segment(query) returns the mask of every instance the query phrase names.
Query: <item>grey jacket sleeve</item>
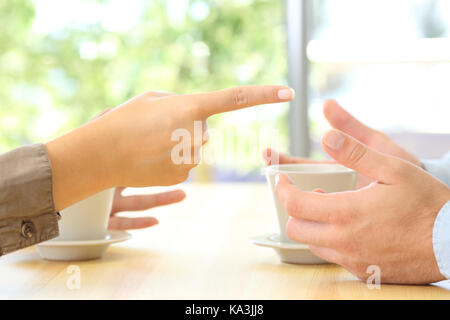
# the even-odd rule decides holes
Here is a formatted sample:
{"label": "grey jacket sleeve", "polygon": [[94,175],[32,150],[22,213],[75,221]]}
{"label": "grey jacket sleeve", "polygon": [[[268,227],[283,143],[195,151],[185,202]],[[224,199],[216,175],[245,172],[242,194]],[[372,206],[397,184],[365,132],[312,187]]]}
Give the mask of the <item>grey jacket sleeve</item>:
{"label": "grey jacket sleeve", "polygon": [[24,146],[0,155],[0,256],[56,237],[59,235],[58,226],[59,213],[55,211],[53,200],[52,179],[52,167],[44,144]]}

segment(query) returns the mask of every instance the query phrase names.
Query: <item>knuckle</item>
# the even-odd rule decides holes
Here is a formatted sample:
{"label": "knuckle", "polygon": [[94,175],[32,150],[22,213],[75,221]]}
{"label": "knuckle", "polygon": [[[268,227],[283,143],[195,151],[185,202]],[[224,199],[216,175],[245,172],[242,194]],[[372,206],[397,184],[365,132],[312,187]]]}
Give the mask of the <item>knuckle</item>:
{"label": "knuckle", "polygon": [[396,159],[392,158],[387,164],[388,168],[390,168],[391,172],[398,177],[401,177],[409,174],[409,166],[403,161],[399,159]]}
{"label": "knuckle", "polygon": [[341,228],[335,228],[334,232],[335,236],[333,240],[333,246],[340,251],[347,253],[352,253],[353,251],[353,245],[350,237],[345,229]]}
{"label": "knuckle", "polygon": [[351,215],[349,212],[345,211],[341,211],[339,212],[330,210],[327,215],[328,217],[328,221],[332,224],[340,225],[347,224],[350,222],[351,222]]}
{"label": "knuckle", "polygon": [[340,250],[344,252],[348,252],[348,249],[349,245],[345,237],[340,236],[335,239],[334,240],[334,246],[335,248]]}
{"label": "knuckle", "polygon": [[327,220],[329,223],[334,224],[339,224],[340,222],[340,215],[335,212],[336,211],[330,210],[326,213]]}
{"label": "knuckle", "polygon": [[275,101],[279,100],[278,94],[279,90],[278,88],[275,88],[270,91],[270,92],[265,95],[265,98],[269,99],[267,100]]}
{"label": "knuckle", "polygon": [[232,101],[231,101],[233,105],[238,106],[243,106],[248,104],[248,95],[245,89],[243,88],[233,88],[231,92],[231,97]]}
{"label": "knuckle", "polygon": [[285,201],[284,204],[285,207],[287,212],[291,215],[299,211],[300,208],[299,203],[294,197],[290,196],[288,196]]}
{"label": "knuckle", "polygon": [[135,197],[133,201],[135,206],[139,208],[143,207],[145,204],[144,198],[140,197]]}
{"label": "knuckle", "polygon": [[357,167],[366,156],[368,152],[368,149],[364,147],[359,143],[356,143],[351,149],[346,158],[346,165],[350,167]]}

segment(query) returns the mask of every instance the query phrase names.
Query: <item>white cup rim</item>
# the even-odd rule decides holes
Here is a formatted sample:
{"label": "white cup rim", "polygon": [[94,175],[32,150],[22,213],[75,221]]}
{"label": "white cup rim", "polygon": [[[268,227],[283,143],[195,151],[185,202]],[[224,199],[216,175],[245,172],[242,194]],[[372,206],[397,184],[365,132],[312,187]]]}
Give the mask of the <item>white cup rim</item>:
{"label": "white cup rim", "polygon": [[[298,174],[305,174],[320,175],[339,174],[343,174],[354,173],[355,171],[342,165],[335,163],[337,164],[328,163],[330,164],[311,163],[299,164],[294,163],[292,164],[282,164],[269,166],[264,169],[266,173],[275,173]],[[336,170],[325,170],[327,171],[319,170],[315,171],[310,168],[319,167],[323,168],[326,167],[332,168],[336,168]],[[295,167],[303,168],[309,168],[310,170],[305,171],[303,170],[295,170]],[[293,169],[288,169],[288,167],[294,167]]]}

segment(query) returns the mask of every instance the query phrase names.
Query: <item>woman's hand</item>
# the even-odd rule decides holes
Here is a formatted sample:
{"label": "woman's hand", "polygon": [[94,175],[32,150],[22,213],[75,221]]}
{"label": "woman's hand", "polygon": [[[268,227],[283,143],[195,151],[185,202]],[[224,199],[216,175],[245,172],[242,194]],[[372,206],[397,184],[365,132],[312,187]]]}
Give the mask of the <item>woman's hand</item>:
{"label": "woman's hand", "polygon": [[[420,161],[414,156],[401,147],[385,134],[379,131],[373,129],[360,122],[344,109],[335,101],[330,100],[325,102],[324,109],[324,115],[332,127],[345,133],[360,141],[362,143],[380,152],[400,158],[409,162],[420,167]],[[278,160],[279,164],[300,163],[336,163],[333,160],[315,161],[303,158],[290,156],[283,154],[279,154],[274,150],[268,149],[264,151],[263,155],[267,164],[271,166],[273,159]],[[357,188],[364,187],[373,181],[369,178],[361,174],[358,177]]]}
{"label": "woman's hand", "polygon": [[366,187],[355,191],[335,193],[303,192],[291,183],[287,176],[280,174],[276,188],[277,195],[291,217],[287,225],[287,233],[290,238],[296,241],[309,244],[312,252],[324,259],[341,265],[360,278],[367,279],[370,275],[367,271],[369,266],[378,266],[381,272],[381,282],[388,283],[424,284],[444,280],[439,270],[434,253],[432,240],[433,228],[438,212],[450,198],[450,189],[444,184],[419,167],[407,161],[375,151],[340,131],[332,130],[324,136],[322,144],[325,151],[340,164],[353,169],[375,181]]}
{"label": "woman's hand", "polygon": [[133,229],[141,229],[150,227],[158,224],[158,219],[151,217],[139,217],[135,218],[119,217],[115,214],[126,211],[130,212],[147,210],[155,207],[168,205],[182,201],[186,195],[182,190],[175,190],[156,194],[144,195],[123,196],[122,193],[125,187],[120,187],[115,189],[114,199],[111,212],[108,229],[126,230]]}
{"label": "woman's hand", "polygon": [[131,186],[136,187],[178,184],[186,180],[190,170],[198,164],[196,161],[178,163],[172,159],[172,151],[179,142],[172,139],[175,131],[187,133],[192,137],[187,143],[194,160],[206,138],[205,132],[194,132],[195,122],[205,124],[207,118],[212,115],[257,105],[290,101],[294,98],[294,90],[283,86],[246,86],[208,93],[188,95],[168,95],[150,92],[142,94],[119,106],[104,115],[69,133],[46,144],[53,170],[53,193],[56,210],[60,210],[78,201],[107,188],[118,186]]}

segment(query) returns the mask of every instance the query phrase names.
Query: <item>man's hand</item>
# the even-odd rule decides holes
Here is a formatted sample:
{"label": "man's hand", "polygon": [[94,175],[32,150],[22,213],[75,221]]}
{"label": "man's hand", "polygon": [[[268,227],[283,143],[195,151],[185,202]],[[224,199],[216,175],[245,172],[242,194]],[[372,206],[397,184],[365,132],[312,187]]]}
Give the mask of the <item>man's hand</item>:
{"label": "man's hand", "polygon": [[[416,166],[420,166],[420,161],[415,157],[397,144],[389,137],[385,134],[379,131],[373,129],[360,122],[344,109],[334,100],[327,100],[324,105],[324,115],[332,127],[345,133],[360,141],[362,143],[380,152],[390,155],[395,156],[410,162]],[[268,149],[264,151],[263,155],[267,164],[270,165],[273,159],[278,159],[279,164],[300,163],[332,163],[335,161],[315,161],[303,158],[290,156],[283,154],[277,154],[275,150]],[[357,188],[364,187],[373,181],[370,178],[360,174],[358,177]]]}
{"label": "man's hand", "polygon": [[276,189],[277,195],[291,217],[287,225],[287,233],[290,238],[296,241],[309,244],[313,253],[324,259],[341,265],[361,279],[367,279],[369,275],[365,272],[370,265],[377,265],[381,270],[381,282],[388,283],[424,284],[445,280],[440,273],[433,251],[432,237],[434,222],[439,211],[450,198],[450,189],[425,171],[409,162],[390,155],[382,154],[340,131],[332,130],[325,135],[322,142],[324,150],[339,163],[369,177],[373,182],[364,188],[354,191],[337,193],[303,192],[291,183],[287,176],[279,174]]}
{"label": "man's hand", "polygon": [[119,217],[115,214],[122,212],[128,211],[141,211],[150,209],[155,207],[168,205],[182,201],[186,195],[182,190],[175,190],[156,194],[133,196],[123,196],[122,193],[125,188],[124,187],[120,187],[115,190],[114,199],[111,212],[111,215],[108,228],[121,230],[140,229],[147,228],[158,224],[158,219],[151,217],[139,217],[135,218]]}

